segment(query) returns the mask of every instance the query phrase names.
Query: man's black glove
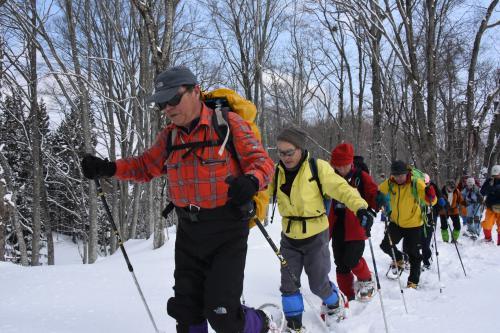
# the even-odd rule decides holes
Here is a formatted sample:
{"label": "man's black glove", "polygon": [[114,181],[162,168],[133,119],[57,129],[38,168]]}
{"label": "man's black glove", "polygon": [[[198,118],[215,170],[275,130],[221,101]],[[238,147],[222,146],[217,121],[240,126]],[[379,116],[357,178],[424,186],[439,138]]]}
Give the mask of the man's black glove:
{"label": "man's black glove", "polygon": [[111,162],[106,159],[102,159],[88,154],[82,159],[81,166],[84,177],[91,179],[96,179],[104,177],[111,177],[115,174],[116,170],[116,166],[115,162]]}
{"label": "man's black glove", "polygon": [[361,225],[365,230],[366,236],[369,237],[371,236],[371,228],[373,224],[373,216],[367,209],[361,208],[356,213],[356,215],[359,220]]}
{"label": "man's black glove", "polygon": [[228,195],[230,199],[229,201],[236,206],[240,206],[250,201],[259,188],[259,184],[258,179],[251,175],[243,175],[235,178],[231,176],[226,179],[226,183],[229,184]]}

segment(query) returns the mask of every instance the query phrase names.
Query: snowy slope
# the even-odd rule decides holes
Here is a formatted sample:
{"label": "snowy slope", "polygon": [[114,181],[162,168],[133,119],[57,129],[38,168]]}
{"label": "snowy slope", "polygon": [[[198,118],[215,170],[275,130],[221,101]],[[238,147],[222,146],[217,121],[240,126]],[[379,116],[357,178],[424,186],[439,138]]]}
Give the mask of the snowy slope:
{"label": "snowy slope", "polygon": [[[154,332],[129,272],[119,250],[113,256],[102,259],[93,265],[81,265],[77,249],[72,243],[66,243],[56,250],[56,266],[47,266],[23,268],[9,263],[0,263],[0,333],[60,333],[117,332],[121,333]],[[422,273],[420,290],[403,289],[409,314],[405,313],[397,281],[388,280],[384,275],[391,260],[378,248],[383,234],[383,223],[375,222],[372,239],[380,277],[385,308],[391,332],[468,332],[500,332],[497,319],[500,290],[500,247],[478,242],[474,244],[468,239],[462,238],[459,247],[467,273],[465,278],[454,245],[442,243],[438,234],[439,260],[444,293],[440,293],[435,260],[431,271]],[[152,251],[152,240],[132,240],[125,243],[135,272],[159,328],[166,332],[175,332],[175,322],[165,313],[166,300],[173,295],[173,253],[175,229],[170,229],[171,239],[160,249]],[[254,228],[250,234],[245,281],[244,299],[247,305],[258,305],[265,302],[280,303],[279,284],[279,262],[258,229]],[[351,303],[351,317],[342,324],[341,331],[356,333],[385,331],[378,294],[370,304]],[[307,302],[304,322],[312,333],[321,331]],[[275,242],[279,244],[280,227],[279,218],[267,228]],[[319,299],[310,294],[305,274],[302,278],[303,292],[319,307]],[[372,264],[368,242],[364,253],[371,268]],[[406,272],[402,281],[406,285]],[[333,270],[330,278],[336,279]]]}

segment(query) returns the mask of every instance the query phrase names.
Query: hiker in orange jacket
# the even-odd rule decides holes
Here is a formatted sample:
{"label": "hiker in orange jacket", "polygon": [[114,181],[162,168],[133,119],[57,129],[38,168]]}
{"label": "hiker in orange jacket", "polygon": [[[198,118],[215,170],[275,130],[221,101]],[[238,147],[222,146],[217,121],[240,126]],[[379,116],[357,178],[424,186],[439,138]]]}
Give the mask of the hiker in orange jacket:
{"label": "hiker in orange jacket", "polygon": [[452,238],[452,242],[456,242],[460,235],[461,226],[459,214],[460,212],[460,205],[466,205],[465,199],[464,201],[461,193],[458,189],[454,180],[450,179],[446,183],[441,192],[442,197],[438,201],[438,205],[441,206],[440,214],[441,226],[441,232],[442,238],[444,242],[449,242],[448,221],[448,216],[452,221],[453,225]]}
{"label": "hiker in orange jacket", "polygon": [[266,333],[272,324],[271,318],[262,311],[240,305],[240,298],[243,288],[243,281],[249,229],[248,222],[255,210],[252,204],[252,198],[256,192],[265,189],[273,174],[273,163],[245,120],[232,111],[227,114],[228,130],[238,156],[229,152],[228,141],[218,137],[213,118],[214,111],[202,102],[199,82],[187,67],[172,67],[161,73],[155,80],[155,93],[148,101],[156,103],[171,121],[159,134],[155,143],[140,156],[125,158],[112,162],[88,155],[82,161],[83,172],[86,178],[113,177],[123,180],[146,182],[155,177],[168,176],[168,196],[172,202],[179,219],[175,247],[174,297],[170,298],[167,305],[167,313],[177,320],[177,332],[208,333],[207,320],[216,332]]}

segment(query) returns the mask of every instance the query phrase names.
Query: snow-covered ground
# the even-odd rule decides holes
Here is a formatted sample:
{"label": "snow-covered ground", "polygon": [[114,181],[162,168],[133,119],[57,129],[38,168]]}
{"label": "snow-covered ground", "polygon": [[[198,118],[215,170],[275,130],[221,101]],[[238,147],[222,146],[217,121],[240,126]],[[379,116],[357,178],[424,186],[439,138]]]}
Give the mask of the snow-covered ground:
{"label": "snow-covered ground", "polygon": [[[25,268],[8,263],[0,263],[0,332],[5,333],[95,333],[102,332],[133,333],[154,331],[120,251],[109,257],[101,259],[94,265],[82,265],[77,246],[61,239],[56,245],[56,265]],[[439,261],[441,273],[442,294],[440,288],[435,259],[431,271],[422,273],[419,291],[403,288],[409,314],[405,313],[398,282],[386,279],[385,274],[391,259],[380,251],[379,244],[383,235],[383,223],[377,221],[373,227],[372,240],[381,283],[383,300],[391,332],[420,333],[424,330],[428,332],[500,332],[497,316],[500,302],[500,247],[461,238],[459,248],[467,273],[465,278],[454,246],[441,242],[438,234]],[[125,245],[137,277],[160,330],[170,333],[175,333],[175,321],[166,314],[165,306],[167,299],[173,295],[174,246],[175,229],[170,229],[170,239],[161,249],[152,250],[152,240],[130,240]],[[258,229],[254,228],[250,234],[245,280],[244,298],[247,305],[253,306],[267,302],[280,303],[279,284],[279,263],[275,255]],[[350,302],[351,316],[342,323],[341,331],[354,333],[385,332],[379,296],[369,303]],[[310,333],[322,332],[309,305],[305,303],[304,321]],[[280,223],[279,218],[267,228],[275,243],[279,244]],[[308,288],[307,277],[302,275],[302,292],[319,307],[319,299],[312,295]],[[369,247],[367,242],[365,257],[372,268],[372,262]],[[407,273],[403,273],[402,282],[406,284]],[[332,269],[331,279],[335,281],[335,273]]]}

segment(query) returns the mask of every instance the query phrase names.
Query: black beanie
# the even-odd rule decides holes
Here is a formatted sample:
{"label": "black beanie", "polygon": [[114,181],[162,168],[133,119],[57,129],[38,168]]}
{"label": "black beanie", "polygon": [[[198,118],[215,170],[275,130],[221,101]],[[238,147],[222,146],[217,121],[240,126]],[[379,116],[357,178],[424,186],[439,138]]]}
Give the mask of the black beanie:
{"label": "black beanie", "polygon": [[391,167],[391,174],[396,176],[399,175],[405,174],[408,172],[408,168],[406,163],[400,160],[396,160],[392,162]]}
{"label": "black beanie", "polygon": [[307,135],[304,131],[298,128],[294,127],[289,127],[282,130],[277,137],[277,141],[283,141],[288,142],[292,144],[296,147],[302,149],[304,148],[304,146]]}

